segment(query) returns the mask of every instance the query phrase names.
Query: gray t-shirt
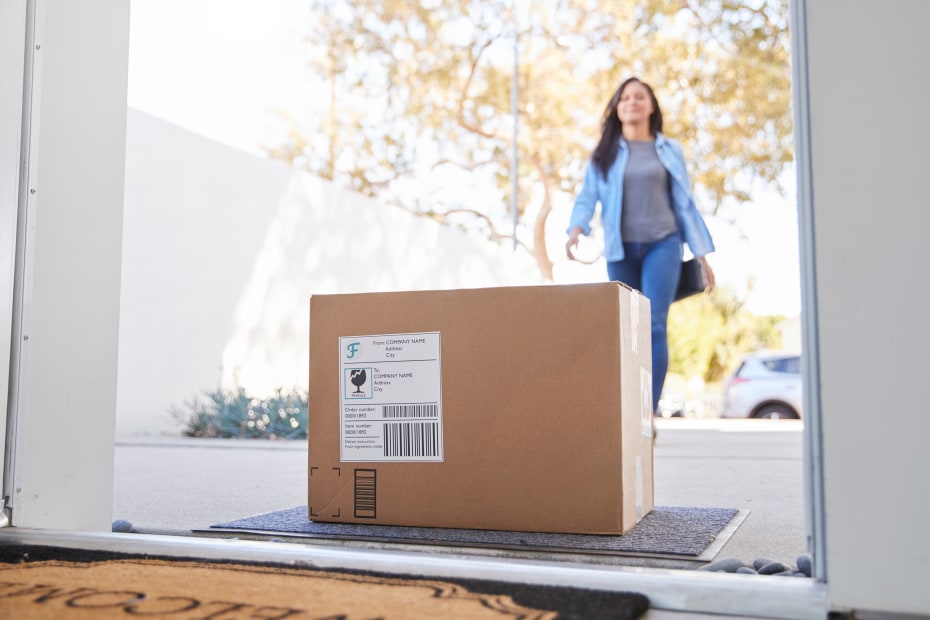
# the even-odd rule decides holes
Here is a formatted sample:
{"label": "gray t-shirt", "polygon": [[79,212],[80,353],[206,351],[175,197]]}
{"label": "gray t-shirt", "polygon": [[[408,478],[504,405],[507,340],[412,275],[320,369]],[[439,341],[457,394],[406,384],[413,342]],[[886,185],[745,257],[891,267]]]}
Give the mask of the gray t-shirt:
{"label": "gray t-shirt", "polygon": [[669,174],[658,158],[654,139],[649,141],[627,141],[630,151],[629,158],[624,172],[622,201],[621,234],[624,242],[648,243],[663,239],[678,229],[670,201]]}

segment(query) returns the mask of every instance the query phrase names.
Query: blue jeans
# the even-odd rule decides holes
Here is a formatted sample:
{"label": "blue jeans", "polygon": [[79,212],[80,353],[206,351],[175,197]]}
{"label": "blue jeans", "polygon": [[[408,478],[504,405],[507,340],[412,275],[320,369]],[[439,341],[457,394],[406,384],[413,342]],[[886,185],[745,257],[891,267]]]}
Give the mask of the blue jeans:
{"label": "blue jeans", "polygon": [[659,241],[646,243],[624,243],[624,260],[607,263],[608,279],[622,282],[642,292],[650,301],[651,311],[653,410],[657,409],[669,364],[667,325],[668,312],[678,286],[683,252],[682,239],[675,233]]}

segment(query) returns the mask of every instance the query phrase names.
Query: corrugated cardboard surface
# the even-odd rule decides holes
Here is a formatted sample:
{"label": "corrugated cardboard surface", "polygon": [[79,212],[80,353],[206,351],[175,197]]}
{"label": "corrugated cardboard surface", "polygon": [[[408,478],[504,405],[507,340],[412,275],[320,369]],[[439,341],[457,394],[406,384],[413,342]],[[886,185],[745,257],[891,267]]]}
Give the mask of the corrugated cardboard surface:
{"label": "corrugated cardboard surface", "polygon": [[[312,296],[310,319],[309,491],[310,519],[321,521],[575,533],[623,533],[653,507],[651,415],[650,387],[646,385],[651,367],[649,303],[646,298],[616,283],[522,287],[442,291]],[[342,375],[340,337],[404,334],[439,332],[440,343],[443,462],[344,462],[340,461]]]}

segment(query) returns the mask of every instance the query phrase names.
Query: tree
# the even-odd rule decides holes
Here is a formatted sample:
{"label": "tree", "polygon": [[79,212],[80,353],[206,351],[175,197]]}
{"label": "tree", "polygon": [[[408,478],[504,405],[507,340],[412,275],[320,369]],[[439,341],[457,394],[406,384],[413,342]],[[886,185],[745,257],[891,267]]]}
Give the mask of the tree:
{"label": "tree", "polygon": [[712,295],[698,295],[673,304],[669,314],[668,334],[669,338],[669,370],[685,377],[700,377],[707,383],[720,381],[732,370],[739,359],[744,353],[763,348],[777,348],[781,343],[777,327],[783,316],[757,316],[747,312],[735,294],[725,290],[718,290]]}
{"label": "tree", "polygon": [[[312,69],[328,84],[329,106],[309,127],[294,126],[288,141],[271,151],[273,155],[345,186],[444,222],[469,227],[497,240],[510,239],[511,170],[513,37],[516,30],[519,46],[518,215],[524,228],[517,242],[533,254],[544,278],[552,279],[552,264],[544,242],[547,219],[556,201],[572,200],[599,132],[603,106],[624,77],[637,74],[653,84],[664,107],[666,133],[683,141],[700,201],[706,211],[714,213],[725,200],[747,201],[751,185],[759,180],[774,185],[791,156],[791,135],[787,0],[677,0],[579,0],[491,2],[480,0],[311,0],[316,18],[310,37]],[[493,191],[462,191],[480,185]]]}

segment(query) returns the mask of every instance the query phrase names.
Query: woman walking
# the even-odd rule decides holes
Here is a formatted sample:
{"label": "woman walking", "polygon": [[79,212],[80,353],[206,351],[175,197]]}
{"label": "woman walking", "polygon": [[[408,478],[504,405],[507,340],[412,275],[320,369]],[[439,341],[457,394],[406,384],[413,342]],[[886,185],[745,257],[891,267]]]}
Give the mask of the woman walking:
{"label": "woman walking", "polygon": [[695,257],[704,264],[708,292],[714,288],[714,274],[705,256],[715,250],[712,238],[694,202],[681,145],[662,134],[662,114],[653,90],[649,85],[634,77],[624,81],[610,99],[603,116],[601,137],[593,153],[571,215],[566,246],[568,258],[573,259],[580,235],[590,235],[590,223],[599,202],[603,224],[608,277],[640,291],[650,300],[652,328],[652,380],[653,412],[657,407],[668,368],[667,315],[677,290],[685,241]]}

